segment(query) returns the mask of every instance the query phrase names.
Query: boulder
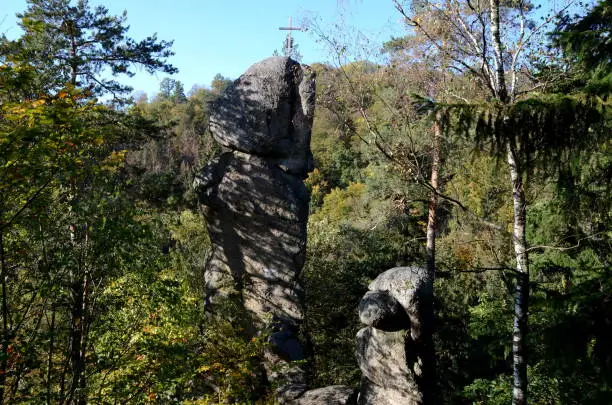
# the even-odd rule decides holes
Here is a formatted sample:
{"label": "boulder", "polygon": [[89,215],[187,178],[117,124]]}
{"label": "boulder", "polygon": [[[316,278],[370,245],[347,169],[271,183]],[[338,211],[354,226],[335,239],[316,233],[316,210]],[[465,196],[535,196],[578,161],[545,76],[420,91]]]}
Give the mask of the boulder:
{"label": "boulder", "polygon": [[315,89],[314,75],[310,68],[286,57],[270,57],[253,65],[245,73],[226,89],[222,96],[211,107],[210,129],[215,139],[221,144],[231,149],[272,159],[287,172],[303,176],[313,169],[313,161],[309,146],[314,108]]}
{"label": "boulder", "polygon": [[354,405],[356,402],[357,393],[355,389],[344,385],[336,385],[307,391],[292,403],[296,405]]}
{"label": "boulder", "polygon": [[[264,364],[269,382],[280,389],[292,386],[291,396],[305,392],[305,373],[295,360],[303,360],[304,354],[299,337],[299,326],[302,320],[301,288],[298,281],[305,259],[309,197],[302,180],[312,168],[310,138],[314,108],[314,74],[310,68],[285,57],[272,57],[255,64],[227,88],[211,108],[210,126],[213,137],[226,149],[196,175],[193,186],[203,209],[211,242],[211,252],[204,269],[207,310],[214,314],[221,308],[241,308],[247,315],[249,325],[236,325],[250,333],[272,326],[271,347],[264,354]],[[231,319],[232,314],[223,314]]]}
{"label": "boulder", "polygon": [[390,395],[387,403],[391,405],[417,402],[405,402],[410,398],[419,396],[418,387],[414,378],[415,370],[411,369],[415,359],[409,358],[411,350],[405,346],[410,343],[409,330],[391,332],[381,331],[371,326],[360,330],[357,335],[356,352],[357,361],[360,367],[363,377],[369,384],[391,392],[396,392],[393,396],[399,398],[401,402],[394,402]]}
{"label": "boulder", "polygon": [[415,405],[422,402],[415,402],[413,397],[412,397],[406,392],[399,391],[395,389],[385,388],[372,383],[365,379],[361,382],[361,388],[359,394],[357,404],[362,405],[366,404],[373,405],[396,405],[400,404],[405,405]]}
{"label": "boulder", "polygon": [[431,303],[433,290],[432,281],[424,269],[416,267],[401,267],[391,269],[381,274],[369,284],[369,290],[362,299],[359,306],[360,321],[369,326],[358,331],[356,342],[356,358],[363,376],[358,399],[358,405],[421,405],[423,401],[423,369],[425,348],[420,339],[424,327],[430,327],[432,321],[425,318],[421,309]]}
{"label": "boulder", "polygon": [[386,291],[400,302],[404,308],[410,310],[419,308],[419,300],[423,297],[428,297],[433,295],[433,282],[428,276],[425,268],[413,266],[414,267],[399,267],[393,268],[382,273],[373,280],[368,286],[368,290],[373,291]]}
{"label": "boulder", "polygon": [[301,343],[297,337],[298,332],[290,321],[279,319],[275,319],[273,330],[269,339],[271,345],[276,354],[286,361],[296,361],[304,359],[304,351]]}
{"label": "boulder", "polygon": [[407,330],[410,326],[410,320],[405,310],[397,300],[386,291],[368,291],[363,297],[359,304],[359,317],[361,322],[366,325],[374,327],[381,330],[390,331]]}

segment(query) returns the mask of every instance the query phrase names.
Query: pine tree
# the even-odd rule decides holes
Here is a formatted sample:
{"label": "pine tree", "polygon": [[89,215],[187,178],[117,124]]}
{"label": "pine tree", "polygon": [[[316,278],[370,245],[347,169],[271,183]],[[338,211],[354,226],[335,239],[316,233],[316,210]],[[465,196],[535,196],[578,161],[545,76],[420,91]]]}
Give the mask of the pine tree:
{"label": "pine tree", "polygon": [[[109,71],[114,77],[121,74],[132,75],[132,68],[138,64],[150,72],[160,70],[170,74],[177,70],[165,60],[172,55],[171,42],[159,41],[154,35],[138,43],[127,36],[126,13],[119,17],[111,16],[105,7],[90,8],[86,0],[80,0],[73,6],[69,0],[30,0],[27,11],[19,15],[24,34],[14,41],[0,39],[0,101],[0,126],[2,195],[0,199],[0,250],[3,286],[2,349],[0,356],[0,401],[14,401],[20,396],[40,403],[42,398],[22,387],[27,367],[9,358],[11,350],[27,350],[34,342],[28,336],[49,335],[46,377],[46,402],[86,403],[91,329],[100,313],[95,304],[105,284],[123,270],[127,251],[123,251],[121,239],[136,229],[127,210],[120,180],[126,147],[143,128],[136,128],[138,119],[95,102],[95,97],[110,96],[117,102],[124,102],[130,88],[104,76]],[[28,351],[33,360],[40,361],[39,350]],[[32,318],[29,308],[37,310],[38,320]]]}
{"label": "pine tree", "polygon": [[[67,85],[85,90],[93,96],[111,95],[115,101],[126,101],[124,97],[132,88],[113,79],[120,75],[133,76],[135,65],[150,73],[158,71],[174,73],[178,70],[166,61],[174,54],[171,49],[172,41],[158,40],[155,34],[138,42],[126,35],[129,27],[126,23],[127,15],[125,11],[119,16],[110,15],[108,10],[105,6],[90,7],[87,0],[79,0],[73,5],[71,0],[28,0],[28,10],[18,15],[24,35],[14,41],[9,41],[4,37],[0,42],[1,53],[10,61],[25,62],[35,67],[38,73],[37,84],[39,92],[45,93],[58,91]],[[109,71],[112,78],[106,77]]]}
{"label": "pine tree", "polygon": [[528,203],[526,193],[528,175],[537,169],[549,175],[565,162],[570,150],[579,151],[592,140],[589,135],[602,118],[597,100],[558,96],[525,98],[534,90],[548,83],[531,79],[536,75],[522,73],[535,71],[531,56],[545,49],[534,44],[543,33],[543,26],[553,21],[553,16],[538,26],[528,17],[535,7],[529,1],[521,1],[510,4],[496,0],[481,2],[445,1],[438,3],[427,1],[412,2],[410,8],[395,0],[395,6],[404,18],[407,25],[424,46],[444,60],[450,70],[459,71],[477,83],[481,94],[486,94],[486,100],[468,100],[448,108],[467,135],[476,133],[476,148],[488,143],[498,158],[505,157],[512,190],[513,221],[512,242],[515,270],[514,317],[512,347],[513,359],[513,405],[527,404],[527,371],[526,346],[529,294],[530,290],[529,249],[526,232]]}

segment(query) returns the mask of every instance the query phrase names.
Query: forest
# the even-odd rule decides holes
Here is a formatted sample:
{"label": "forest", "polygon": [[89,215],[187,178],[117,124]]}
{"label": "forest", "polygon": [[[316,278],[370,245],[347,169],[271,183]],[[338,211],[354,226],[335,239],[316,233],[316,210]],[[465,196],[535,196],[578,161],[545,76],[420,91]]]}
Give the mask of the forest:
{"label": "forest", "polygon": [[[310,31],[329,46],[332,63],[316,63],[316,107],[310,143],[316,168],[303,180],[310,195],[307,256],[301,276],[305,313],[303,338],[309,345],[308,375],[313,388],[339,384],[357,387],[362,377],[354,356],[355,336],[360,327],[356,309],[371,280],[393,266],[423,265],[434,278],[434,389],[428,404],[612,404],[612,153],[610,98],[612,87],[612,0],[601,0],[578,10],[567,8],[543,17],[529,0],[423,0],[408,2],[391,0],[405,25],[405,35],[377,45],[382,57],[372,61],[351,50],[340,33],[314,24]],[[192,188],[195,172],[223,151],[209,132],[210,107],[233,81],[219,73],[209,85],[186,91],[170,61],[173,42],[152,35],[139,42],[129,37],[127,13],[117,16],[84,0],[27,0],[27,9],[17,16],[23,33],[18,39],[0,39],[0,404],[274,404],[273,389],[262,380],[260,361],[268,343],[265,333],[253,337],[227,318],[206,316],[203,271],[211,246],[206,223]],[[136,68],[165,75],[154,98],[134,97],[130,88],[115,79],[132,76]]]}

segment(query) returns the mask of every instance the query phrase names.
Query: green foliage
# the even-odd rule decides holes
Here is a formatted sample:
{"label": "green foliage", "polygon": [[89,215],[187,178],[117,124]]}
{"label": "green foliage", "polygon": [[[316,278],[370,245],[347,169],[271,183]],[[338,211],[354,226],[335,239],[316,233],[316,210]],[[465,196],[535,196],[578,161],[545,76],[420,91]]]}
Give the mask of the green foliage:
{"label": "green foliage", "polygon": [[354,356],[354,341],[356,333],[360,327],[355,311],[370,281],[386,269],[415,260],[417,247],[406,244],[404,235],[396,229],[362,230],[345,225],[335,225],[324,220],[318,221],[310,219],[308,256],[303,275],[305,295],[306,318],[306,329],[313,347],[313,378],[316,386],[339,384],[357,385],[360,376]]}
{"label": "green foliage", "polygon": [[94,343],[99,349],[96,359],[97,372],[90,384],[90,400],[94,403],[105,403],[130,398],[130,403],[148,403],[153,402],[207,404],[220,403],[249,403],[259,395],[258,389],[261,377],[258,362],[266,345],[266,337],[248,339],[227,321],[220,319],[205,319],[202,311],[200,291],[191,289],[185,278],[168,269],[160,272],[131,274],[110,285],[103,298],[103,302],[114,307],[112,315],[99,321],[106,326],[106,331],[98,334]]}
{"label": "green foliage", "polygon": [[335,188],[328,194],[324,198],[323,204],[320,210],[314,214],[312,220],[315,221],[323,219],[332,223],[336,223],[348,217],[359,217],[360,211],[364,210],[360,205],[365,188],[364,183],[352,183],[345,189]]}
{"label": "green foliage", "polygon": [[[147,142],[127,156],[128,162],[136,171],[142,174],[138,179],[137,191],[141,197],[156,205],[170,204],[180,206],[193,206],[195,199],[191,186],[195,171],[206,163],[218,150],[218,145],[214,144],[208,129],[209,105],[219,94],[217,90],[198,89],[188,96],[184,96],[180,82],[166,78],[160,85],[160,94],[151,101],[141,100],[129,109],[129,115],[153,122],[162,131],[155,137],[149,138]],[[224,85],[218,82],[218,86]]]}
{"label": "green foliage", "polygon": [[[423,210],[411,211],[414,206],[405,206],[401,203],[404,193],[408,193],[406,185],[399,182],[396,174],[387,167],[370,164],[366,168],[347,158],[345,166],[366,182],[353,182],[331,189],[328,184],[335,182],[333,171],[326,172],[315,169],[306,181],[313,199],[318,199],[321,203],[311,206],[308,231],[308,256],[303,272],[306,315],[306,329],[313,351],[312,370],[314,386],[338,384],[356,385],[360,378],[354,355],[354,341],[356,333],[360,327],[356,314],[356,308],[370,281],[383,271],[396,266],[417,262],[423,247],[411,236],[422,232]],[[359,144],[347,144],[340,149],[342,156],[357,156]],[[320,149],[315,152],[315,160],[326,158],[327,151]]]}
{"label": "green foliage", "polygon": [[267,337],[265,333],[255,337],[247,338],[234,328],[231,322],[224,320],[218,319],[207,325],[202,337],[203,343],[200,356],[201,364],[197,371],[207,384],[214,385],[216,393],[207,397],[209,403],[253,403],[262,396],[262,383],[263,377],[261,367],[261,361],[264,350],[267,346]]}
{"label": "green foliage", "polygon": [[484,405],[500,405],[510,403],[512,398],[512,394],[510,389],[511,385],[511,377],[502,375],[493,380],[476,379],[473,383],[466,387],[463,393],[467,399],[472,400],[473,404]]}
{"label": "green foliage", "polygon": [[168,78],[164,78],[160,83],[160,90],[158,96],[163,99],[170,100],[175,104],[180,104],[186,102],[187,98],[185,94],[183,84],[179,81]]}
{"label": "green foliage", "polygon": [[180,213],[178,217],[166,225],[170,233],[171,239],[174,246],[170,253],[173,261],[173,267],[176,273],[180,275],[187,282],[194,294],[202,301],[205,293],[203,271],[207,257],[209,256],[211,248],[205,221],[201,214],[189,210],[185,210]]}
{"label": "green foliage", "polygon": [[211,91],[215,94],[220,94],[232,83],[231,79],[225,77],[219,73],[217,73],[213,78],[211,82]]}
{"label": "green foliage", "polygon": [[[26,34],[16,41],[0,40],[0,190],[1,320],[0,380],[2,403],[183,403],[187,404],[274,403],[260,363],[267,346],[267,331],[255,336],[241,328],[249,317],[229,302],[219,318],[205,315],[203,269],[210,247],[205,220],[194,208],[190,187],[194,171],[218,151],[207,132],[209,105],[232,81],[217,74],[210,87],[195,89],[187,96],[179,80],[163,79],[157,98],[140,100],[122,112],[97,103],[92,96],[123,92],[128,88],[99,76],[104,69],[129,76],[134,65],[170,73],[168,43],[152,37],[138,43],[126,37],[125,15],[114,17],[103,7],[90,8],[86,2],[31,0],[21,19]],[[510,400],[512,291],[515,284],[510,232],[512,217],[506,174],[494,156],[503,156],[509,143],[515,150],[530,181],[525,185],[531,278],[529,353],[530,404],[609,404],[612,400],[612,360],[609,348],[612,311],[611,243],[609,106],[608,1],[603,1],[581,20],[563,20],[556,42],[571,60],[572,81],[561,86],[572,94],[534,94],[511,105],[438,103],[452,118],[440,141],[442,163],[440,191],[463,204],[440,203],[437,224],[436,337],[439,403],[509,404]],[[359,383],[360,377],[354,358],[354,338],[359,326],[356,308],[370,281],[387,268],[423,262],[433,144],[428,110],[435,98],[447,101],[456,95],[484,99],[470,75],[441,74],[416,37],[405,37],[386,44],[391,63],[384,66],[362,61],[335,68],[318,64],[317,107],[311,144],[317,167],[305,181],[311,196],[308,255],[303,274],[306,314],[304,327],[312,355],[311,386]],[[65,57],[71,39],[81,41],[75,57]],[[75,356],[75,338],[81,339],[83,357]]]}
{"label": "green foliage", "polygon": [[601,0],[585,15],[572,17],[565,15],[560,19],[555,30],[552,34],[553,41],[556,46],[562,49],[572,62],[574,73],[575,81],[572,85],[590,93],[598,94],[604,97],[608,97],[612,91],[612,62],[609,56],[612,52],[612,45],[609,38],[612,27],[612,2],[608,0]]}
{"label": "green foliage", "polygon": [[[603,223],[609,223],[609,192],[601,175],[608,171],[604,149],[581,157],[569,182],[553,183],[534,175],[532,187],[527,193],[531,202],[527,234],[533,244],[530,254],[532,277],[529,344],[531,365],[529,372],[531,402],[544,404],[561,403],[567,404],[606,403],[610,399],[609,384],[610,371],[604,362],[610,357],[604,353],[600,342],[608,336],[601,323],[611,311],[607,304],[609,271],[606,227]],[[510,374],[510,349],[508,341],[512,303],[510,293],[513,287],[511,272],[502,270],[490,271],[476,269],[500,266],[508,241],[498,244],[488,230],[457,213],[449,231],[438,240],[438,260],[441,267],[451,269],[437,280],[439,330],[437,340],[439,376],[443,389],[444,402],[457,403],[456,392],[463,390],[463,396],[476,403],[507,403],[510,390],[504,383]],[[453,179],[454,188],[463,189],[466,197],[461,198],[474,210],[497,222],[508,223],[510,217],[501,204],[499,211],[491,210],[477,211],[478,207],[489,198],[490,188],[495,186],[495,165],[487,158],[480,157],[467,167],[464,176]],[[472,270],[476,273],[460,273]]]}
{"label": "green foliage", "polygon": [[547,94],[535,96],[509,105],[504,104],[470,105],[462,104],[445,106],[453,117],[452,127],[469,137],[474,137],[479,148],[490,151],[496,156],[505,156],[509,144],[520,161],[519,170],[527,174],[539,169],[543,172],[550,172],[552,176],[562,171],[570,171],[579,154],[598,144],[606,141],[606,135],[610,125],[609,102],[596,96]]}

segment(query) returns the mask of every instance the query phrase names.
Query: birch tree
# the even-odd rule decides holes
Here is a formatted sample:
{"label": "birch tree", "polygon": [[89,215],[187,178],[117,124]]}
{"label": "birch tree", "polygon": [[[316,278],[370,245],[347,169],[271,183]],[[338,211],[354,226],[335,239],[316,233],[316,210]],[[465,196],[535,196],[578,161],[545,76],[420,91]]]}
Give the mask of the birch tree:
{"label": "birch tree", "polygon": [[[555,13],[546,16],[538,23],[533,19],[534,5],[527,1],[474,0],[414,1],[409,4],[394,0],[395,6],[413,35],[419,37],[431,52],[450,60],[449,69],[474,80],[485,95],[483,99],[463,99],[469,102],[455,107],[455,111],[470,110],[461,120],[476,122],[477,136],[494,135],[498,155],[505,155],[512,192],[511,198],[513,210],[512,239],[516,283],[514,297],[514,312],[512,346],[513,362],[513,405],[527,404],[527,371],[526,344],[529,290],[530,286],[528,247],[525,228],[527,219],[526,176],[539,158],[544,164],[550,163],[552,155],[559,157],[559,151],[573,142],[562,139],[561,131],[565,133],[570,140],[588,133],[582,119],[575,113],[582,107],[567,99],[546,100],[526,98],[544,90],[558,78],[552,76],[536,77],[536,64],[548,53],[543,36],[555,18]],[[563,109],[574,112],[564,117],[557,112]],[[560,11],[567,9],[568,3]],[[573,111],[568,105],[576,107]]]}

